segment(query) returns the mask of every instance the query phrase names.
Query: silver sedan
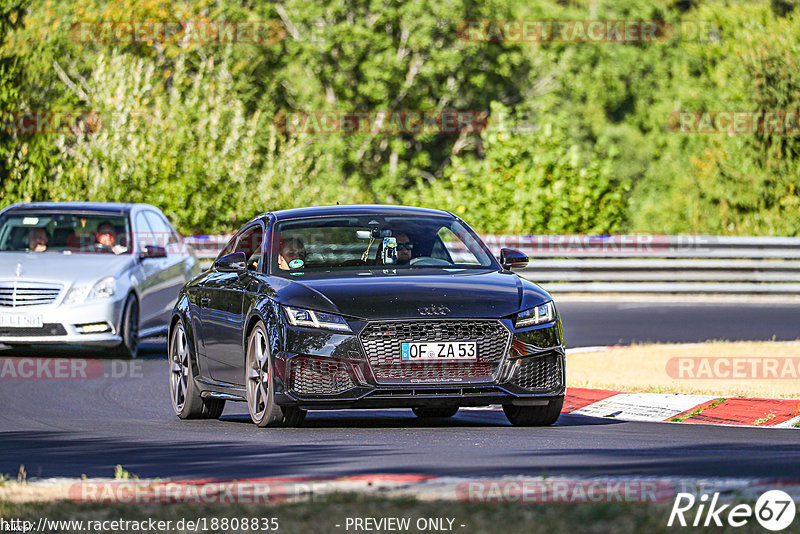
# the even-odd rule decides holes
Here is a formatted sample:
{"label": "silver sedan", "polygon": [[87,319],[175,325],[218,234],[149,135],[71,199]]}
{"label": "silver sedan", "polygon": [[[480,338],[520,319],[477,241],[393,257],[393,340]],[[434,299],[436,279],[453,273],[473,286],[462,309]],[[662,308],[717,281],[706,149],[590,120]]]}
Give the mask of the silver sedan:
{"label": "silver sedan", "polygon": [[148,204],[86,203],[33,203],[12,205],[0,211],[0,343],[12,346],[38,344],[104,347],[119,355],[136,357],[139,338],[166,334],[171,311],[181,287],[200,271],[197,260],[160,210]]}

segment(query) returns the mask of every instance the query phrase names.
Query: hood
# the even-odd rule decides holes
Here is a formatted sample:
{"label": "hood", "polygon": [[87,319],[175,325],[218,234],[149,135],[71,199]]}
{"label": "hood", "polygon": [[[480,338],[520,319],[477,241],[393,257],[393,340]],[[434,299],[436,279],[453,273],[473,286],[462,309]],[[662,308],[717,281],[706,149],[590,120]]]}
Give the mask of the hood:
{"label": "hood", "polygon": [[0,280],[22,280],[63,283],[68,286],[75,282],[84,283],[93,283],[107,276],[116,275],[130,264],[135,257],[131,254],[114,255],[110,254],[66,254],[59,252],[44,252],[40,253],[20,252],[1,252],[0,257]]}
{"label": "hood", "polygon": [[366,319],[417,318],[426,317],[418,309],[435,305],[448,307],[449,311],[446,315],[432,317],[485,317],[498,318],[511,315],[519,311],[522,304],[533,306],[551,299],[549,295],[536,285],[509,272],[480,270],[476,271],[463,270],[457,273],[449,272],[439,269],[426,269],[399,274],[389,274],[378,271],[349,272],[345,275],[328,273],[324,276],[306,274],[292,279],[278,291],[278,300],[282,303]]}

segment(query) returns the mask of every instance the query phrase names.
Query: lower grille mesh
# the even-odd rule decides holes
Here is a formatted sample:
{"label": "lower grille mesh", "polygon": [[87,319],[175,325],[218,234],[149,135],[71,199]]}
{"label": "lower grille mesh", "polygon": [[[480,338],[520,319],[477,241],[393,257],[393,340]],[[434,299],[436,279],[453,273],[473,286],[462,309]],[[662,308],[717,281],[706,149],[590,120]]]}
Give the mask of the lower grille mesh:
{"label": "lower grille mesh", "polygon": [[0,336],[7,337],[30,337],[53,336],[62,336],[67,334],[67,333],[63,325],[59,323],[46,323],[41,327],[0,327]]}
{"label": "lower grille mesh", "polygon": [[304,357],[297,357],[291,360],[287,376],[288,386],[290,390],[299,395],[333,395],[341,393],[355,387],[350,371],[350,365],[341,361]]}
{"label": "lower grille mesh", "polygon": [[[489,379],[503,360],[511,333],[499,321],[485,320],[444,321],[420,320],[418,321],[394,321],[376,322],[368,324],[360,336],[371,367],[377,381],[400,379],[420,380],[436,382]],[[477,343],[477,361],[428,362],[402,362],[400,358],[402,342],[435,342],[437,341],[464,341]]]}
{"label": "lower grille mesh", "polygon": [[559,388],[562,384],[562,358],[560,354],[556,353],[552,353],[539,357],[526,358],[521,360],[512,380],[512,382],[522,388],[530,390],[551,390]]}

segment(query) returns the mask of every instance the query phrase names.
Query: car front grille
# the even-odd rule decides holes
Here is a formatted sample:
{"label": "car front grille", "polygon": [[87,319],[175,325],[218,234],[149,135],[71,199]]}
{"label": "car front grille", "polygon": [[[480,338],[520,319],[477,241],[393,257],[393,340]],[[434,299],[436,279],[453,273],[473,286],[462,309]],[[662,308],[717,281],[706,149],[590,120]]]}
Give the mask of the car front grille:
{"label": "car front grille", "polygon": [[525,358],[520,360],[512,378],[511,382],[522,388],[529,390],[553,390],[559,388],[562,384],[562,365],[563,359],[559,353],[552,352],[538,357]]}
{"label": "car front grille", "polygon": [[[415,320],[411,321],[385,321],[369,323],[359,336],[377,382],[398,381],[414,381],[428,383],[474,381],[489,380],[502,362],[508,349],[511,333],[497,320]],[[464,341],[477,343],[477,361],[441,361],[401,362],[401,343],[406,342],[435,342],[439,341]]]}
{"label": "car front grille", "polygon": [[33,337],[56,336],[62,336],[67,334],[67,333],[63,325],[59,323],[46,323],[41,327],[0,327],[0,337]]}
{"label": "car front grille", "polygon": [[47,305],[55,302],[61,292],[62,286],[58,284],[53,284],[33,282],[11,281],[0,282],[0,307],[18,307],[42,305]]}
{"label": "car front grille", "polygon": [[314,358],[300,356],[292,359],[288,368],[287,379],[289,390],[300,396],[317,395],[335,395],[346,391],[356,386],[353,380],[348,363],[330,359]]}

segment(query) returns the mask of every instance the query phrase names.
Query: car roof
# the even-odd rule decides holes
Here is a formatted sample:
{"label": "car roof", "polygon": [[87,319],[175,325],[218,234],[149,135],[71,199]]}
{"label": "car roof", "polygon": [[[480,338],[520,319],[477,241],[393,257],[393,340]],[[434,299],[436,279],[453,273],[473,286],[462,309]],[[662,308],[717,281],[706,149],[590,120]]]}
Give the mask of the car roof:
{"label": "car roof", "polygon": [[330,205],[326,206],[305,207],[288,209],[272,212],[277,220],[332,216],[362,216],[366,215],[389,216],[407,215],[412,216],[442,216],[454,218],[453,214],[444,210],[416,207],[392,205]]}
{"label": "car roof", "polygon": [[31,202],[29,203],[22,203],[9,206],[7,210],[16,212],[23,211],[49,212],[64,211],[71,211],[89,213],[94,212],[108,214],[114,213],[121,215],[128,215],[136,206],[153,208],[147,204],[125,203],[101,202]]}

